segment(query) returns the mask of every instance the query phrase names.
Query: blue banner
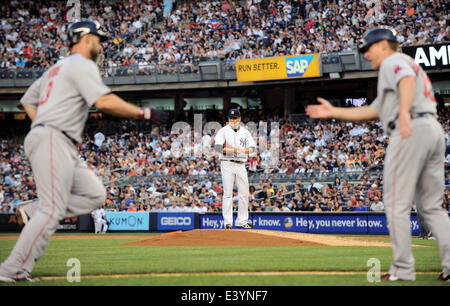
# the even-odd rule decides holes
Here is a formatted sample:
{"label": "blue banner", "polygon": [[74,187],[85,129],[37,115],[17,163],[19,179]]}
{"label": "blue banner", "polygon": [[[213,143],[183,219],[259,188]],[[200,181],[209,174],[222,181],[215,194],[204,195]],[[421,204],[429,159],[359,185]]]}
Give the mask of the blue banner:
{"label": "blue banner", "polygon": [[315,215],[313,216],[309,216],[308,223],[309,229],[309,233],[333,233],[356,234],[367,234],[367,215],[355,216],[356,215],[346,216],[339,215],[335,216],[325,215]]}
{"label": "blue banner", "polygon": [[200,228],[203,229],[223,229],[224,227],[224,220],[221,214],[207,214],[203,215],[200,215]]}
{"label": "blue banner", "polygon": [[416,215],[412,215],[411,218],[410,223],[411,221],[411,230],[413,235],[419,235],[421,230],[421,226],[420,223],[419,223]]}
{"label": "blue banner", "polygon": [[303,232],[308,232],[308,221],[307,216],[291,215],[276,215],[264,214],[258,215],[254,214],[253,217],[253,224],[255,229],[277,230],[280,231]]}
{"label": "blue banner", "polygon": [[[389,234],[389,230],[385,214],[371,213],[275,213],[250,213],[250,217],[249,221],[253,223],[255,229],[310,233],[357,234],[372,234],[385,235]],[[205,214],[200,215],[200,229],[222,229],[224,228],[222,215],[218,213]],[[411,231],[414,236],[420,233],[421,226],[414,213],[411,217]],[[236,214],[234,214],[234,222],[236,218]]]}
{"label": "blue banner", "polygon": [[368,234],[389,234],[389,230],[387,224],[386,216],[384,215],[368,215],[367,219],[368,225]]}
{"label": "blue banner", "polygon": [[195,213],[191,212],[184,213],[180,212],[181,213],[173,212],[166,213],[158,213],[157,220],[157,230],[191,230],[195,228]]}
{"label": "blue banner", "polygon": [[[217,214],[201,214],[200,217],[200,228],[203,229],[224,229],[224,221],[223,217],[221,213]],[[235,212],[233,215],[233,228],[237,228],[235,226],[237,215]],[[251,215],[249,221],[251,222]]]}
{"label": "blue banner", "polygon": [[[389,234],[389,227],[387,223],[387,219],[385,215],[368,215],[367,218],[367,222],[368,234]],[[421,226],[418,220],[416,215],[411,215],[410,219],[411,231],[412,235],[419,235],[421,230]]]}
{"label": "blue banner", "polygon": [[106,212],[106,218],[109,222],[108,231],[148,231],[150,228],[150,223],[149,212]]}

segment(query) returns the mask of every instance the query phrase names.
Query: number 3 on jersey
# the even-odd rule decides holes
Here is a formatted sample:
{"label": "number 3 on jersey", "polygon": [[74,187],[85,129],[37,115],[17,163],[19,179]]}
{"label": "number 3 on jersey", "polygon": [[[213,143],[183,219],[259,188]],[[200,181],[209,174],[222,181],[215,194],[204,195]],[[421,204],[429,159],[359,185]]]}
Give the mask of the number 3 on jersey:
{"label": "number 3 on jersey", "polygon": [[424,95],[425,97],[429,97],[431,101],[436,102],[436,100],[432,91],[431,88],[429,90],[429,84],[430,86],[431,82],[427,74],[422,70],[421,70],[419,65],[414,62],[415,61],[411,59],[411,61],[412,67],[417,77],[418,76],[420,71],[424,81]]}
{"label": "number 3 on jersey", "polygon": [[48,99],[51,91],[53,87],[53,81],[51,81],[47,84],[45,92],[44,93],[45,96],[41,97],[38,103],[39,106],[45,103]]}
{"label": "number 3 on jersey", "polygon": [[423,77],[425,80],[424,87],[425,89],[424,93],[425,97],[429,97],[431,101],[436,102],[436,100],[432,91],[430,87],[430,89],[428,89],[428,85],[432,83],[431,82],[429,78],[423,70],[422,72]]}

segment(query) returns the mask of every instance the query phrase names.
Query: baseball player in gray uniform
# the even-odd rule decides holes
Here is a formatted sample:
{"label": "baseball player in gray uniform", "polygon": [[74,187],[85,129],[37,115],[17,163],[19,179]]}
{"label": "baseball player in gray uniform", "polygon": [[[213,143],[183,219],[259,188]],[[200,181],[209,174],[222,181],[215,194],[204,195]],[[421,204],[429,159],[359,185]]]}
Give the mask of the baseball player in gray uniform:
{"label": "baseball player in gray uniform", "polygon": [[78,145],[82,139],[82,132],[88,116],[88,109],[93,106],[102,112],[127,118],[152,120],[158,123],[168,120],[166,113],[149,108],[141,108],[126,102],[112,93],[109,88],[103,84],[98,68],[95,62],[102,49],[100,43],[108,38],[98,22],[80,21],[69,26],[68,34],[71,50],[71,55],[59,61],[34,82],[22,98],[21,102],[27,114],[32,119],[31,129],[24,141],[25,154],[31,163],[39,200],[31,205],[32,209],[24,209],[23,215],[25,225],[15,246],[8,257],[0,266],[0,281],[34,281],[30,274],[35,264],[46,248],[61,219],[87,214],[105,204],[106,192],[102,183],[78,156]]}
{"label": "baseball player in gray uniform", "polygon": [[249,191],[249,185],[247,173],[245,166],[248,155],[254,152],[256,145],[249,131],[240,125],[241,120],[241,116],[238,109],[231,109],[228,115],[229,123],[218,131],[215,137],[215,148],[219,153],[219,158],[221,162],[221,169],[223,185],[223,196],[222,213],[224,220],[224,225],[226,229],[231,229],[233,221],[233,188],[235,181],[237,186],[239,198],[238,205],[238,212],[235,224],[237,228],[251,229],[253,227],[248,221],[249,215],[248,211]]}
{"label": "baseball player in gray uniform", "polygon": [[411,248],[411,232],[410,217],[411,205],[417,189],[417,208],[435,236],[439,247],[443,271],[437,280],[448,281],[450,277],[450,221],[448,215],[441,207],[444,190],[444,165],[445,139],[443,130],[437,119],[436,103],[428,76],[409,56],[397,52],[398,45],[395,31],[387,27],[379,27],[369,30],[365,35],[359,50],[375,69],[379,69],[377,97],[370,105],[356,108],[340,108],[332,106],[326,99],[318,98],[319,105],[309,105],[305,111],[311,118],[337,118],[342,120],[355,121],[380,119],[384,129],[389,136],[389,144],[387,148],[384,169],[384,199],[393,252],[393,260],[388,273],[380,278],[385,281],[406,280],[415,280],[414,260]]}

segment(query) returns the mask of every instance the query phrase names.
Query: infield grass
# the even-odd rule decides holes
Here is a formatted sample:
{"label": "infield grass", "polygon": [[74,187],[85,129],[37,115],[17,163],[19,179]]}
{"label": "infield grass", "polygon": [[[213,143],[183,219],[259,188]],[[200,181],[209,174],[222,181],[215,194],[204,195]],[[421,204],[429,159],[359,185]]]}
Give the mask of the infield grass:
{"label": "infield grass", "polygon": [[[417,282],[371,283],[367,281],[366,274],[369,269],[366,262],[371,258],[377,258],[380,262],[382,272],[387,272],[391,261],[392,253],[391,247],[332,247],[328,246],[276,247],[186,247],[125,246],[121,244],[139,239],[139,237],[109,238],[105,234],[105,239],[52,239],[46,251],[37,263],[33,272],[33,276],[41,276],[45,279],[35,285],[121,285],[134,286],[139,285],[178,286],[278,286],[321,285],[336,286],[356,285],[360,286],[371,285],[450,285],[435,281],[441,269],[438,247],[435,241],[425,241],[414,239],[412,243],[426,246],[413,248],[416,264]],[[292,274],[282,275],[254,275],[200,274],[204,272],[262,272],[265,271],[289,272],[304,271],[340,271],[353,274],[335,275],[317,275],[313,274],[299,275]],[[70,268],[67,263],[70,258],[77,258],[81,264],[81,283],[68,283],[65,277]],[[5,260],[15,244],[15,240],[0,240],[0,261]],[[56,234],[60,236],[71,236],[66,234]],[[172,275],[163,273],[182,273]]]}

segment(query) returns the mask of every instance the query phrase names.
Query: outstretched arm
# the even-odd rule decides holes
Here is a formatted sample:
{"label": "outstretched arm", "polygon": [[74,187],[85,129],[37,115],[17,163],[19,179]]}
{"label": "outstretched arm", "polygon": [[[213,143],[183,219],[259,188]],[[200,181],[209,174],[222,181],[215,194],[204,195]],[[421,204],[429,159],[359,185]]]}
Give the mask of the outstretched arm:
{"label": "outstretched arm", "polygon": [[111,115],[127,118],[134,119],[139,119],[150,120],[155,122],[159,124],[167,121],[169,116],[165,112],[151,108],[141,108],[137,106],[127,102],[118,96],[114,94],[108,94],[99,98],[95,103],[96,108],[101,111]]}
{"label": "outstretched arm", "polygon": [[308,105],[306,109],[306,113],[312,118],[334,118],[347,121],[364,121],[378,119],[379,117],[379,113],[375,108],[368,106],[349,108],[335,107],[327,100],[319,97],[317,100],[320,104],[316,105]]}

